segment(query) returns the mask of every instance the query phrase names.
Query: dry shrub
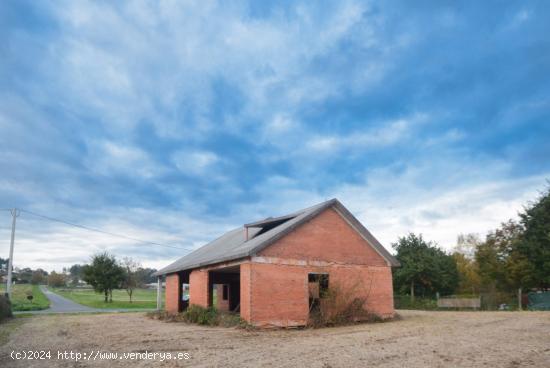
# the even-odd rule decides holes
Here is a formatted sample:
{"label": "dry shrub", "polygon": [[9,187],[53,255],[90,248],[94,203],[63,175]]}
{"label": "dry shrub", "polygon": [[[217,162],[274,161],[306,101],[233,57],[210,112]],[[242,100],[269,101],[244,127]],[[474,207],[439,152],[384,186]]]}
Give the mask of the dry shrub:
{"label": "dry shrub", "polygon": [[318,308],[310,310],[309,326],[314,327],[334,326],[350,324],[360,322],[374,322],[383,320],[379,316],[370,312],[366,307],[368,293],[362,292],[361,288],[365,286],[360,283],[360,281],[348,286],[333,285],[329,287],[320,300],[320,304]]}

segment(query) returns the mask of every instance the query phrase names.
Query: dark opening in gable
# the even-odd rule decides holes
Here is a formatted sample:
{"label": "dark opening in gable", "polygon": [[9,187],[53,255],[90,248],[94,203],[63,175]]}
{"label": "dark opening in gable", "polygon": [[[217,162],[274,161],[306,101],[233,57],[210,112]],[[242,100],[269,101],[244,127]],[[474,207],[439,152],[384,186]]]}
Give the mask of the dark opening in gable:
{"label": "dark opening in gable", "polygon": [[295,215],[291,216],[287,216],[274,218],[267,218],[267,219],[245,225],[245,227],[250,228],[258,229],[260,230],[248,239],[249,240],[257,236],[267,232],[287,222],[296,217]]}

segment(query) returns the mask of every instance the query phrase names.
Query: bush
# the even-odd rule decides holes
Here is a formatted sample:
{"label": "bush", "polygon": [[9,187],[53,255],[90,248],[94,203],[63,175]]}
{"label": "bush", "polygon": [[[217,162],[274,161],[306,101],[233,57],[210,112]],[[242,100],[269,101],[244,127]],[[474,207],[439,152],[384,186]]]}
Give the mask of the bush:
{"label": "bush", "polygon": [[357,297],[358,293],[356,292],[358,287],[340,288],[336,286],[331,286],[320,300],[320,304],[318,308],[310,310],[310,318],[307,324],[312,327],[319,327],[343,325],[359,322],[372,322],[381,320],[381,318],[374,314],[369,312],[366,308],[366,297]]}
{"label": "bush", "polygon": [[11,303],[7,297],[3,295],[0,295],[0,321],[4,320],[4,319],[12,317]]}
{"label": "bush", "polygon": [[517,293],[502,292],[495,291],[491,292],[483,292],[480,294],[481,300],[481,310],[499,310],[499,306],[503,304],[506,305],[507,310],[517,310],[518,308]]}
{"label": "bush", "polygon": [[414,301],[411,301],[411,297],[408,295],[394,295],[394,303],[395,309],[412,310],[438,310],[437,304],[437,300],[435,298],[431,298],[415,297]]}
{"label": "bush", "polygon": [[200,325],[212,325],[210,326],[218,325],[218,312],[214,307],[204,308],[196,305],[192,305],[183,313],[184,317],[187,321],[192,323],[196,323]]}
{"label": "bush", "polygon": [[63,274],[57,273],[53,271],[48,275],[47,282],[48,282],[48,286],[53,287],[64,287],[66,284],[66,276]]}
{"label": "bush", "polygon": [[186,311],[176,314],[170,314],[164,311],[156,311],[147,313],[147,316],[152,319],[162,320],[168,322],[180,322],[195,323],[201,325],[213,326],[232,327],[238,326],[241,327],[248,327],[248,324],[243,320],[242,320],[238,314],[226,312],[222,312],[213,307],[206,308],[195,305],[190,305]]}

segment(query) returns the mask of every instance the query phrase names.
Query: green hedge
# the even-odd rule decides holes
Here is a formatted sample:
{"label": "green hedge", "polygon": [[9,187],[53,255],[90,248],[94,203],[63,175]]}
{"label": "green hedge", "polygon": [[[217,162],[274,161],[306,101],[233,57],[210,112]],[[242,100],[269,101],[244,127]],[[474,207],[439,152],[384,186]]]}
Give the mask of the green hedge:
{"label": "green hedge", "polygon": [[11,304],[9,300],[6,296],[2,295],[0,295],[0,321],[1,321],[7,318],[12,317]]}
{"label": "green hedge", "polygon": [[438,310],[437,304],[437,300],[434,298],[429,298],[415,297],[414,301],[411,301],[411,297],[408,295],[394,295],[394,303],[395,309],[414,310]]}

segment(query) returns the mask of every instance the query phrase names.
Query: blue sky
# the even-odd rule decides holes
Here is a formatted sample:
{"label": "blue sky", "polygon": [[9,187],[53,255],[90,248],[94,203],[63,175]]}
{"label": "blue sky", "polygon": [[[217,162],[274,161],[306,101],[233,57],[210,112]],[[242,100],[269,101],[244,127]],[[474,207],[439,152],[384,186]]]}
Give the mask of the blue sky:
{"label": "blue sky", "polygon": [[[550,5],[544,1],[500,2],[407,1],[263,2],[167,2],[1,1],[0,14],[0,208],[19,207],[53,217],[153,241],[194,248],[231,228],[266,216],[282,214],[337,196],[389,249],[391,242],[410,231],[419,232],[449,250],[459,233],[473,232],[481,235],[516,214],[526,202],[535,198],[550,176]],[[108,250],[119,256],[130,255],[156,268],[181,255],[185,251],[139,244],[44,221],[22,213],[18,225],[16,264],[53,269],[88,260],[93,251]],[[0,213],[0,254],[7,257],[10,220],[7,210]]]}

